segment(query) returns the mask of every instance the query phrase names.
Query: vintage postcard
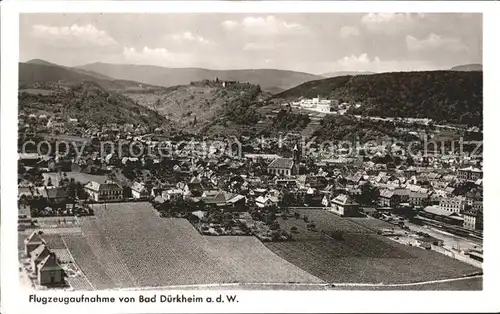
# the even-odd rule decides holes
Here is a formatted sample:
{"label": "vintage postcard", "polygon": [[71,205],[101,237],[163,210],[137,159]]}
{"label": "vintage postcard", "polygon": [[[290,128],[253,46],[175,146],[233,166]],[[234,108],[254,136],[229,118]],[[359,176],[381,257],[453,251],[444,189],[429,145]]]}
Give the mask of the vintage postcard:
{"label": "vintage postcard", "polygon": [[[408,302],[436,302],[434,311],[475,309],[472,304],[482,302],[486,310],[493,309],[496,271],[483,265],[499,265],[494,252],[495,222],[495,199],[482,192],[494,188],[495,181],[487,178],[485,168],[496,166],[485,159],[483,142],[486,120],[484,74],[487,42],[485,21],[492,18],[487,4],[449,3],[395,6],[390,3],[336,3],[280,2],[128,3],[90,1],[70,4],[6,4],[2,9],[2,135],[2,304],[6,311],[52,311],[145,312],[304,311],[411,311]],[[452,301],[435,294],[431,296],[420,291],[445,291]],[[397,300],[396,291],[413,291]],[[368,293],[364,304],[358,300],[361,293]],[[464,293],[477,293],[462,299]]]}

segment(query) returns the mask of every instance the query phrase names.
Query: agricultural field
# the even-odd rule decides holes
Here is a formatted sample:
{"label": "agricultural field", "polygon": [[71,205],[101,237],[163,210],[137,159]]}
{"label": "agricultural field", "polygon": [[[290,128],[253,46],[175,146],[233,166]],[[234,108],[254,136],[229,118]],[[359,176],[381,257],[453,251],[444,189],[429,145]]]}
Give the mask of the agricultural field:
{"label": "agricultural field", "polygon": [[166,286],[238,283],[283,283],[289,282],[312,283],[321,283],[321,280],[277,256],[266,248],[260,241],[252,237],[205,237],[199,234],[186,219],[166,218],[160,219],[148,202],[99,205],[94,205],[95,217],[81,217],[82,237],[69,236],[64,238],[78,265],[96,287],[117,288],[128,288],[139,287],[143,289]]}
{"label": "agricultural field", "polygon": [[103,206],[93,206],[100,224],[97,228],[90,227],[88,223],[92,218],[82,220],[82,228],[86,238],[89,229],[96,233],[100,231],[100,236],[112,246],[133,277],[136,285],[141,287],[156,286],[199,284],[234,282],[235,278],[223,268],[221,262],[213,258],[204,251],[205,241],[186,219],[159,219],[149,203],[122,203],[120,204],[107,204],[105,210]]}
{"label": "agricultural field", "polygon": [[[289,231],[292,227],[296,227],[298,232],[292,233],[296,241],[290,242],[282,242],[266,243],[265,246],[281,257],[323,280],[330,283],[407,283],[461,277],[481,270],[474,267],[435,252],[402,245],[378,235],[373,231],[355,223],[331,213],[319,210],[297,210],[302,215],[307,214],[309,222],[313,221],[316,225],[316,231],[308,230],[303,219],[289,218],[285,220],[280,218],[279,223],[282,229]],[[343,238],[337,239],[329,235],[339,230]]]}
{"label": "agricultural field", "polygon": [[92,287],[99,290],[106,289],[110,289],[115,287],[115,283],[113,281],[107,274],[93,253],[92,249],[88,244],[84,236],[70,235],[72,236],[65,236],[64,240],[67,246],[80,269],[88,280],[92,283]]}
{"label": "agricultural field", "polygon": [[[305,290],[323,290],[327,289],[362,290],[368,287],[343,285],[335,287],[330,285],[347,283],[402,284],[454,278],[480,271],[474,267],[435,252],[403,245],[376,234],[372,225],[339,217],[332,213],[321,210],[294,210],[301,215],[300,219],[279,217],[280,228],[292,233],[295,241],[262,243],[257,238],[232,236],[209,237],[201,236],[187,220],[174,218],[160,218],[148,202],[135,202],[133,203],[94,204],[95,216],[79,218],[81,232],[42,234],[48,246],[66,262],[65,267],[75,267],[68,281],[75,289],[110,289],[133,288],[148,289],[159,288],[166,289],[170,286],[207,285],[220,284],[224,287],[240,289]],[[369,287],[374,290],[476,290],[481,289],[482,278],[469,278],[463,281],[429,283],[424,285],[389,287]],[[19,235],[19,249],[24,250],[23,240],[31,233],[22,231]],[[312,221],[317,228],[307,228]],[[67,228],[53,228],[54,232]],[[309,218],[304,222],[304,214]],[[76,264],[70,263],[74,257]]]}
{"label": "agricultural field", "polygon": [[264,246],[256,237],[222,236],[206,237],[208,244],[207,249],[214,257],[218,257],[228,271],[236,276],[238,282],[249,283],[286,283],[290,282],[313,283],[321,283],[321,280],[307,273],[301,269],[279,257]]}

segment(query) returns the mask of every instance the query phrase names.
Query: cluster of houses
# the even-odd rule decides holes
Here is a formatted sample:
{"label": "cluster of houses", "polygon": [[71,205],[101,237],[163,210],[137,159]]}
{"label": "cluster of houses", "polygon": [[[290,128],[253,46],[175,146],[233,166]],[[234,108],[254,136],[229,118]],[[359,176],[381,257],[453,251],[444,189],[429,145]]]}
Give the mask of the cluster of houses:
{"label": "cluster of houses", "polygon": [[38,232],[34,231],[29,237],[24,240],[24,246],[25,248],[24,253],[28,260],[26,266],[26,270],[31,279],[36,279],[36,283],[40,286],[55,287],[64,285],[65,281],[65,275],[64,271],[61,267],[55,253],[49,249],[49,248]]}
{"label": "cluster of houses", "polygon": [[[284,205],[283,198],[285,194],[290,195],[295,201],[294,206],[310,206],[323,207],[341,216],[356,216],[360,210],[360,205],[356,201],[362,192],[364,184],[368,184],[378,191],[377,197],[370,206],[386,210],[397,208],[419,209],[423,218],[437,220],[474,230],[480,230],[482,226],[482,170],[476,166],[441,169],[424,165],[410,166],[403,165],[389,167],[382,163],[354,161],[346,159],[335,163],[318,163],[313,170],[307,168],[302,161],[299,149],[295,145],[290,158],[282,157],[276,154],[264,154],[252,153],[239,158],[225,156],[215,157],[198,157],[180,161],[171,160],[171,171],[177,174],[177,180],[158,183],[135,181],[130,186],[131,196],[127,197],[137,200],[154,199],[155,202],[173,201],[177,199],[188,199],[216,205],[222,208],[244,208],[250,206],[261,208]],[[123,186],[111,180],[99,181],[82,182],[90,200],[97,202],[120,201],[125,199]],[[42,187],[35,190],[56,202],[69,196],[62,188],[50,187]],[[104,164],[113,163],[109,153],[105,157]],[[20,188],[20,195],[31,192],[26,188]],[[136,159],[140,166],[146,162],[142,159]],[[461,189],[465,184],[468,189]]]}

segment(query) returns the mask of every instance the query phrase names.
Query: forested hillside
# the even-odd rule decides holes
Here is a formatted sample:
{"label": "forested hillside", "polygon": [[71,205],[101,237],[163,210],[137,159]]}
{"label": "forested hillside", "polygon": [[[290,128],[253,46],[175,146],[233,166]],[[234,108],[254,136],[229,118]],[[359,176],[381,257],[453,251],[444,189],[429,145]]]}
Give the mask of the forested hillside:
{"label": "forested hillside", "polygon": [[108,123],[126,123],[139,124],[151,126],[158,126],[166,124],[167,120],[154,111],[139,105],[132,100],[118,93],[105,90],[95,83],[86,82],[77,84],[73,86],[39,93],[35,90],[23,91],[19,91],[19,111],[29,114],[33,113],[40,114],[56,115],[66,119],[71,118],[77,118],[79,121],[99,124]]}
{"label": "forested hillside", "polygon": [[387,73],[368,75],[346,76],[308,82],[274,96],[276,98],[281,98],[290,100],[302,97],[310,98],[319,96],[350,103],[358,103],[362,106],[350,113],[373,116],[390,117],[401,117],[430,118],[437,122],[443,122],[481,126],[482,122],[483,98],[483,81],[482,72],[440,71],[430,71],[426,72],[409,72]]}

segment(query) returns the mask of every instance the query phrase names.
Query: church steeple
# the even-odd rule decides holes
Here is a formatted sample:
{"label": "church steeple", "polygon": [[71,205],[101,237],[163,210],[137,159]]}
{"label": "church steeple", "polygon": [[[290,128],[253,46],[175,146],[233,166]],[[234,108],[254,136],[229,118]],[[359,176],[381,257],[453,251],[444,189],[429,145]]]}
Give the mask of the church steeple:
{"label": "church steeple", "polygon": [[295,144],[293,151],[293,171],[292,169],[293,174],[298,174],[299,167],[301,158],[299,149],[297,144]]}

